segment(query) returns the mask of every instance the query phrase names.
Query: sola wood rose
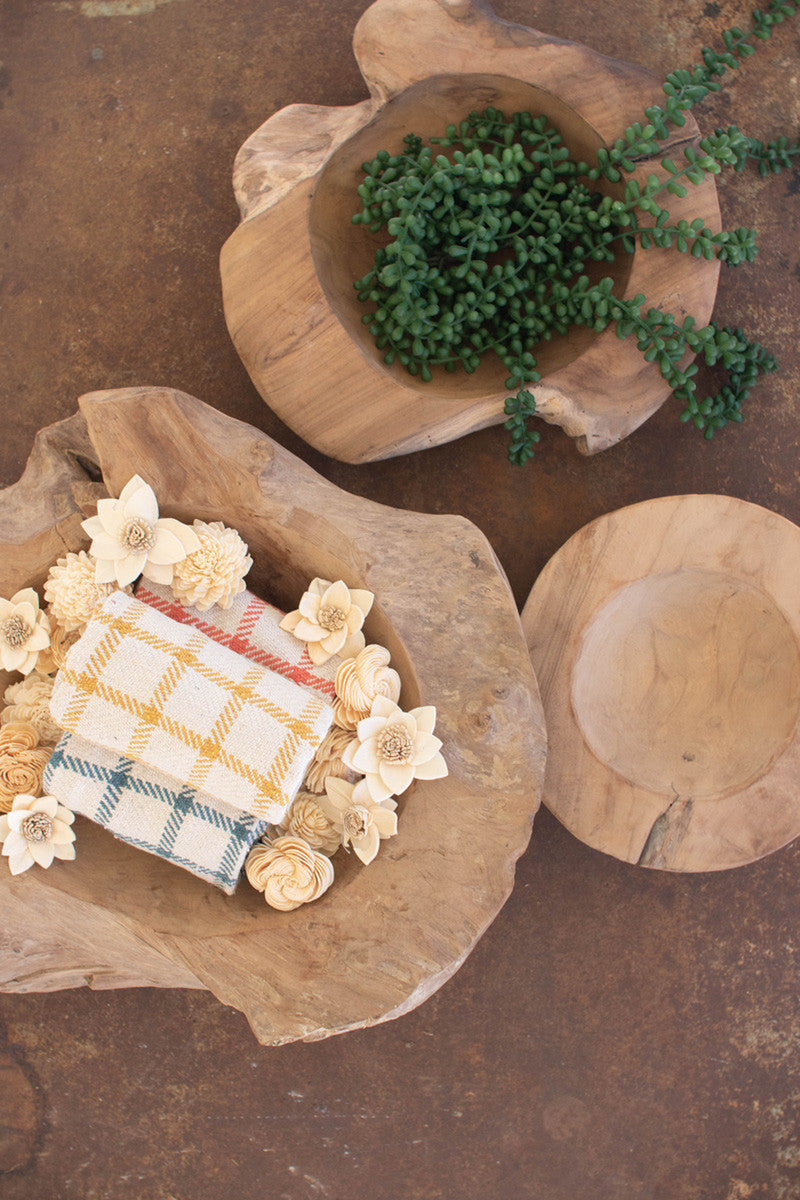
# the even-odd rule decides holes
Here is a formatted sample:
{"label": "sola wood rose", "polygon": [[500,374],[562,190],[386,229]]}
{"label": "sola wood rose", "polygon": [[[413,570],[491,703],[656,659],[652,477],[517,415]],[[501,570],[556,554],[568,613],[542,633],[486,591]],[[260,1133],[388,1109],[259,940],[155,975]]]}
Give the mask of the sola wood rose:
{"label": "sola wood rose", "polygon": [[50,750],[39,747],[39,737],[34,727],[30,723],[16,722],[0,726],[0,812],[10,812],[15,797],[21,793],[38,795],[41,790],[43,773],[50,756]]}
{"label": "sola wood rose", "polygon": [[342,756],[345,750],[354,739],[353,732],[333,726],[320,744],[306,773],[304,786],[307,791],[319,794],[325,791],[325,779],[331,776],[350,779],[351,775],[349,768],[342,762]]}
{"label": "sola wood rose", "polygon": [[303,839],[312,849],[330,856],[341,846],[341,834],[320,806],[319,797],[308,792],[300,792],[293,802],[283,822],[279,827],[280,834],[288,834]]}
{"label": "sola wood rose", "polygon": [[199,541],[199,548],[175,564],[172,588],[175,598],[182,604],[195,607],[199,611],[205,611],[216,605],[223,609],[230,608],[235,597],[245,590],[244,579],[252,565],[247,545],[236,531],[219,522],[209,523],[196,519],[192,527]]}
{"label": "sola wood rose", "polygon": [[245,869],[248,880],[255,889],[263,893],[267,903],[278,910],[289,911],[318,898],[329,888],[334,878],[334,869],[328,857],[315,851],[301,837],[280,836],[268,845],[261,844],[253,848],[247,858]]}
{"label": "sola wood rose", "polygon": [[344,765],[363,775],[370,795],[377,803],[404,792],[414,779],[437,779],[447,775],[447,767],[440,751],[442,743],[433,733],[437,710],[431,706],[418,707],[405,714],[391,699],[377,695],[372,704],[369,716],[358,723],[356,740],[348,747],[343,756]]}
{"label": "sola wood rose", "polygon": [[75,857],[75,835],[71,826],[74,820],[74,814],[59,804],[58,800],[51,796],[34,797],[28,794],[19,794],[14,801],[13,808],[6,814],[0,816],[0,839],[3,855],[8,857],[11,875],[20,874],[35,864],[47,869],[55,858],[72,861]]}
{"label": "sola wood rose", "polygon": [[388,665],[391,658],[389,651],[377,644],[365,647],[356,657],[341,664],[337,672],[335,683],[334,722],[341,728],[354,731],[359,721],[369,715],[373,701],[379,695],[396,702],[400,697],[401,685],[399,674]]}
{"label": "sola wood rose", "polygon": [[48,676],[54,673],[64,665],[68,653],[72,646],[78,641],[80,636],[78,632],[67,633],[59,624],[53,623],[49,645],[47,649],[40,651],[37,659],[36,668],[37,673],[44,676]]}
{"label": "sola wood rose", "polygon": [[58,741],[62,732],[51,716],[49,705],[54,683],[53,679],[42,675],[37,672],[31,672],[24,680],[9,686],[4,693],[4,699],[7,706],[0,715],[0,725],[5,726],[11,723],[27,723],[34,727],[41,745],[54,746]]}
{"label": "sola wood rose", "polygon": [[375,803],[363,779],[354,785],[344,780],[331,777],[326,782],[326,795],[319,797],[319,803],[334,827],[340,834],[342,846],[346,849],[351,843],[357,856],[367,866],[377,855],[381,841],[397,834],[397,819],[394,802],[390,799],[383,803]]}
{"label": "sola wood rose", "polygon": [[354,656],[365,647],[365,638],[361,631],[364,621],[372,606],[375,594],[361,589],[349,589],[343,581],[330,582],[316,577],[301,598],[299,609],[286,615],[280,624],[281,628],[292,633],[297,639],[307,643],[309,656],[315,665],[321,665],[336,653],[344,659]]}
{"label": "sola wood rose", "polygon": [[19,591],[9,600],[0,598],[0,664],[5,671],[18,671],[24,675],[29,674],[36,666],[39,653],[49,648],[51,633],[50,621],[46,613],[40,610],[38,594],[31,587]]}
{"label": "sola wood rose", "polygon": [[193,530],[176,519],[160,517],[157,499],[151,487],[137,474],[124,487],[118,499],[100,499],[97,505],[97,515],[82,522],[82,526],[92,539],[89,553],[97,560],[95,578],[98,583],[116,583],[121,587],[131,584],[141,575],[157,583],[168,585],[172,583],[175,564],[200,548],[199,538]]}
{"label": "sola wood rose", "polygon": [[66,634],[81,632],[105,598],[116,588],[116,583],[98,583],[95,577],[96,564],[84,550],[77,553],[71,552],[59,559],[50,570],[44,586],[44,597],[48,604],[50,617]]}

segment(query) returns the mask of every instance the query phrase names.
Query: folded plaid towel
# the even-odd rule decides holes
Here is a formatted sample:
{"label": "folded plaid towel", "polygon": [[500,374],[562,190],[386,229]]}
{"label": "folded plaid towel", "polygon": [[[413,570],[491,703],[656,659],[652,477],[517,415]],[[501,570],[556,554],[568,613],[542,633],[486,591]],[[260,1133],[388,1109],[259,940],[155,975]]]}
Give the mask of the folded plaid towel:
{"label": "folded plaid towel", "polygon": [[44,789],[66,807],[107,828],[117,838],[186,869],[230,895],[234,892],[247,852],[268,826],[266,821],[220,803],[202,791],[175,783],[162,773],[68,733],[63,735],[48,763],[44,779]]}
{"label": "folded plaid towel", "polygon": [[284,614],[247,590],[239,594],[227,610],[216,606],[202,613],[193,608],[183,606],[175,600],[169,587],[142,580],[136,588],[136,597],[177,622],[194,626],[215,641],[304,687],[318,691],[332,702],[335,696],[334,681],[341,660],[337,655],[318,667],[312,663],[305,644],[278,626]]}
{"label": "folded plaid towel", "polygon": [[56,724],[86,740],[153,767],[232,806],[278,824],[299,788],[312,757],[331,724],[333,707],[322,697],[216,643],[191,626],[178,623],[121,591],[106,598],[56,677],[50,708]]}

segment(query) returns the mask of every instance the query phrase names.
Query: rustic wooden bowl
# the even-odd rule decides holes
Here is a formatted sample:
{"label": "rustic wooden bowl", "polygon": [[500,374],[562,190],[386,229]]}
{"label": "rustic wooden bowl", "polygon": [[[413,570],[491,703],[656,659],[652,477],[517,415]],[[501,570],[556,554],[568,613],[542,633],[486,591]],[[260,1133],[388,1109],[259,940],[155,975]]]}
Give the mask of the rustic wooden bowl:
{"label": "rustic wooden bowl", "polygon": [[457,969],[510,894],[516,860],[526,847],[544,773],[545,744],[541,704],[511,592],[486,538],[462,517],[415,515],[343,493],[261,433],[178,392],[150,387],[83,396],[80,414],[41,433],[22,480],[0,494],[0,594],[8,596],[23,585],[41,586],[50,565],[67,550],[87,544],[79,522],[105,488],[115,495],[135,471],[154,487],[165,513],[183,519],[223,519],[242,533],[254,559],[250,586],[285,607],[293,607],[310,577],[342,578],[377,594],[366,628],[368,639],[387,645],[402,678],[404,704],[435,703],[450,774],[445,780],[413,785],[400,804],[400,830],[367,870],[352,856],[338,855],[335,885],[317,902],[287,915],[270,909],[245,881],[232,898],[158,858],[137,851],[86,820],[78,820],[77,860],[15,877],[1,869],[0,991],[35,991],[72,987],[158,986],[204,988],[243,1012],[265,1044],[317,1038],[390,1019],[419,1005]]}
{"label": "rustic wooden bowl", "polygon": [[[371,98],[348,109],[295,104],[276,113],[245,142],[236,159],[233,183],[243,220],[221,250],[221,273],[225,313],[231,337],[257,389],[280,418],[314,447],[338,459],[355,462],[379,459],[445,442],[503,420],[505,368],[488,355],[475,375],[438,373],[428,385],[413,377],[398,364],[388,368],[360,319],[364,311],[351,284],[370,267],[377,242],[363,227],[351,225],[361,164],[381,149],[400,150],[405,132],[433,136],[474,109],[491,105],[509,112],[526,109],[547,115],[577,159],[588,159],[599,146],[611,142],[650,105],[664,99],[657,79],[646,71],[497,18],[483,0],[376,0],[355,27],[354,50]],[[543,379],[536,389],[537,411],[545,420],[561,425],[586,454],[607,448],[639,426],[670,394],[656,366],[645,362],[632,341],[619,342],[614,333],[577,329],[538,348]],[[672,250],[638,250],[611,266],[619,295],[643,293],[653,305],[706,323],[713,309],[719,266]],[[675,219],[701,217],[713,230],[721,227],[715,185],[711,176],[684,199],[669,198]],[[662,173],[658,163],[670,145],[690,144],[699,134],[692,117],[654,160],[641,161],[633,178]]]}
{"label": "rustic wooden bowl", "polygon": [[579,531],[551,559],[533,587],[523,613],[523,624],[542,692],[550,739],[544,802],[580,840],[628,862],[675,871],[716,870],[745,864],[776,850],[800,834],[800,529],[779,515],[732,497],[708,495],[669,497],[644,502],[601,517]]}

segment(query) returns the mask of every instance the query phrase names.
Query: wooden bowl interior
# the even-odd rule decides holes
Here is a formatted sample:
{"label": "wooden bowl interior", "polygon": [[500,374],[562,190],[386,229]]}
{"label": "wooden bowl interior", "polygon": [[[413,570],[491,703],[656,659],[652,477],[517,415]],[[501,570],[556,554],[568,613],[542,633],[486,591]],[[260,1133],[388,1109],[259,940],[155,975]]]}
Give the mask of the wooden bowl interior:
{"label": "wooden bowl interior", "polygon": [[[575,160],[589,161],[603,141],[596,130],[557,96],[518,79],[498,75],[466,74],[430,77],[402,91],[379,111],[372,121],[344,143],[329,159],[319,178],[309,212],[310,240],[315,269],[332,310],[370,363],[406,387],[446,399],[474,398],[503,390],[507,371],[495,355],[486,355],[477,371],[470,376],[460,370],[451,374],[437,367],[430,383],[423,382],[397,363],[388,367],[361,318],[368,309],[358,299],[352,282],[369,271],[380,236],[386,244],[389,235],[372,235],[364,226],[350,224],[359,204],[356,190],[363,178],[362,163],[371,160],[379,150],[402,151],[403,137],[411,131],[425,139],[443,134],[446,126],[464,119],[472,110],[495,106],[508,115],[520,110],[545,115],[561,136]],[[598,335],[592,330],[574,327],[567,336],[559,336],[536,347],[542,376],[558,370],[582,355]],[[595,279],[609,274],[615,279],[615,291],[621,295],[631,274],[633,255],[620,254],[613,264],[591,264],[586,273]],[[618,186],[598,182],[598,190],[619,195]]]}

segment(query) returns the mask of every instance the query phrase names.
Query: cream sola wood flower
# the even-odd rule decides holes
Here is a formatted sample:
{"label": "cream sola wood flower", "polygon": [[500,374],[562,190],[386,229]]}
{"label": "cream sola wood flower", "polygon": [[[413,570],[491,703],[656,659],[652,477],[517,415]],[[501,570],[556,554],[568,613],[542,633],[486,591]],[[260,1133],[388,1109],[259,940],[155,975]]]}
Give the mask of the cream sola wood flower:
{"label": "cream sola wood flower", "polygon": [[295,798],[279,828],[279,833],[301,838],[314,850],[330,856],[341,846],[341,833],[330,820],[319,804],[320,797],[307,792],[300,792]]}
{"label": "cream sola wood flower", "polygon": [[309,656],[314,664],[321,665],[336,654],[343,658],[354,657],[365,645],[365,639],[361,629],[374,600],[374,593],[361,589],[351,589],[341,580],[332,583],[316,577],[301,598],[299,609],[286,615],[280,623],[281,628],[292,633],[297,639],[307,643]]}
{"label": "cream sola wood flower", "polygon": [[9,600],[0,598],[0,664],[5,671],[17,671],[26,676],[35,668],[39,652],[50,647],[51,627],[49,617],[39,608],[39,597],[31,587],[19,591]]}
{"label": "cream sola wood flower", "polygon": [[391,699],[378,695],[372,703],[370,715],[358,723],[356,740],[343,753],[343,762],[353,770],[365,775],[365,782],[372,799],[377,802],[402,794],[414,779],[437,779],[447,775],[447,767],[440,750],[442,743],[433,733],[437,711],[431,706],[423,706],[405,713]]}
{"label": "cream sola wood flower", "polygon": [[175,564],[200,548],[200,541],[194,530],[175,519],[159,517],[158,503],[152,488],[137,474],[124,487],[118,499],[100,499],[97,514],[83,522],[82,526],[92,539],[89,553],[97,560],[95,575],[97,583],[117,583],[121,588],[131,584],[141,575],[154,582],[166,585],[172,584]]}
{"label": "cream sola wood flower", "polygon": [[352,844],[354,852],[365,865],[371,863],[377,855],[381,841],[397,834],[397,819],[394,800],[388,799],[382,803],[374,802],[364,779],[354,785],[340,778],[330,777],[326,780],[326,795],[317,797],[318,803],[334,827],[340,834],[343,847]]}
{"label": "cream sola wood flower", "polygon": [[[51,567],[44,588],[44,596],[49,606],[49,617],[67,634],[82,631],[104,599],[116,588],[116,583],[98,583],[95,577],[96,564],[84,550],[77,553],[70,552]],[[125,587],[127,592],[131,591],[131,587]]]}
{"label": "cream sola wood flower", "polygon": [[236,531],[219,522],[206,523],[195,519],[193,529],[199,540],[199,549],[175,564],[172,588],[175,598],[181,603],[205,611],[215,605],[228,610],[236,596],[245,590],[244,579],[252,565],[247,545]]}
{"label": "cream sola wood flower", "polygon": [[337,672],[335,682],[334,723],[341,728],[354,731],[359,721],[370,714],[371,706],[376,696],[381,695],[395,702],[400,699],[401,681],[398,673],[388,665],[391,657],[388,650],[378,645],[368,645],[353,658],[342,663]]}
{"label": "cream sola wood flower", "polygon": [[249,852],[245,865],[246,876],[251,885],[263,894],[267,904],[281,911],[289,911],[319,898],[330,886],[334,878],[334,870],[329,858],[315,851],[301,837],[281,836],[269,844],[258,844]]}
{"label": "cream sola wood flower", "polygon": [[44,868],[50,867],[54,858],[69,860],[75,859],[75,835],[71,826],[74,820],[74,814],[59,804],[58,800],[51,796],[36,797],[26,794],[20,794],[15,798],[12,810],[0,817],[0,841],[2,845],[2,854],[8,858],[11,875],[20,874],[36,863]]}
{"label": "cream sola wood flower", "polygon": [[42,745],[53,746],[59,741],[62,731],[51,716],[49,703],[55,681],[34,671],[23,680],[7,687],[4,694],[5,707],[0,714],[0,726],[4,727],[11,723],[26,722],[34,728]]}
{"label": "cream sola wood flower", "polygon": [[352,772],[343,764],[342,755],[347,746],[354,740],[354,733],[333,725],[315,752],[314,757],[307,770],[303,785],[308,792],[319,794],[325,790],[325,780],[329,775],[351,779]]}

